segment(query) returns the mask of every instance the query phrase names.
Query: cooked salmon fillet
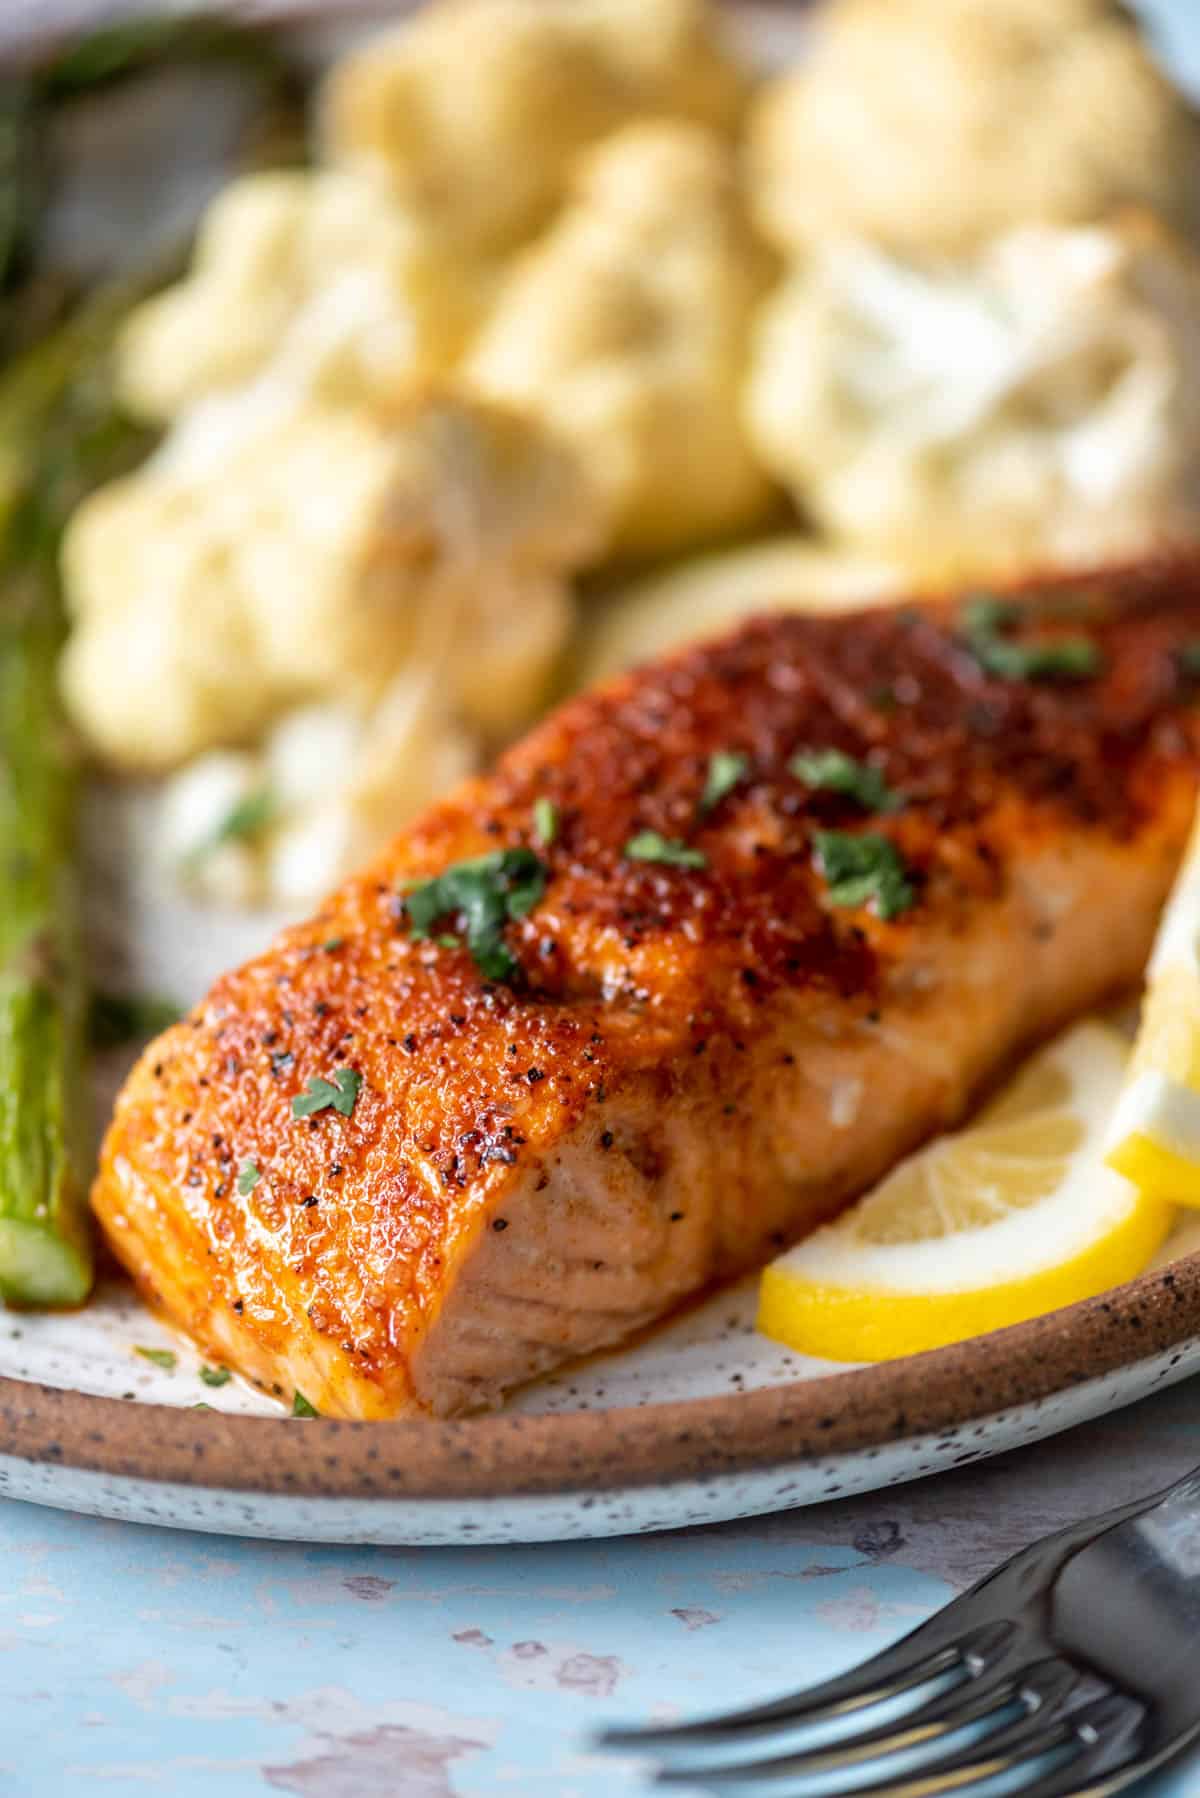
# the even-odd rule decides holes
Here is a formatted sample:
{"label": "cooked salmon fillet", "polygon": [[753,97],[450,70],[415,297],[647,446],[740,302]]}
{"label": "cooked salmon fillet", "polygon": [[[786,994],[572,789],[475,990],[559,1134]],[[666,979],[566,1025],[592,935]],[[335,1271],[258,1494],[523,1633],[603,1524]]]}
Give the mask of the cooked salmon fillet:
{"label": "cooked salmon fillet", "polygon": [[219,980],[203,1005],[148,1049],[127,1084],[107,1136],[93,1202],[109,1241],[151,1304],[217,1357],[286,1399],[299,1390],[321,1413],[370,1419],[420,1409],[448,1415],[496,1405],[511,1388],[581,1352],[618,1342],[709,1284],[753,1267],[836,1211],[929,1134],[951,1124],[1019,1051],[1138,978],[1189,827],[1200,764],[1200,563],[1179,561],[1031,589],[1012,607],[936,604],[834,617],[773,616],[569,702],[484,776],[459,788],[262,956]]}

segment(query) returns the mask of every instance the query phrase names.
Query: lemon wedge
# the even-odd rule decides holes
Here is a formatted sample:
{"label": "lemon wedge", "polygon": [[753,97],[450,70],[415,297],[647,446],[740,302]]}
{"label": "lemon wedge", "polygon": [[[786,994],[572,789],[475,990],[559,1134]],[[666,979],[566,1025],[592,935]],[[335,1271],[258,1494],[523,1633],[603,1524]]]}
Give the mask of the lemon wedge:
{"label": "lemon wedge", "polygon": [[911,1354],[1010,1325],[1118,1284],[1146,1267],[1167,1234],[1172,1211],[1160,1198],[1140,1192],[1102,1163],[1105,1132],[1124,1077],[1128,1048],[1119,1033],[1098,1021],[1078,1025],[1033,1058],[965,1130],[940,1138],[902,1163],[857,1205],[771,1264],[762,1275],[758,1324],[763,1333],[807,1354],[838,1361],[876,1361]]}
{"label": "lemon wedge", "polygon": [[1107,1140],[1107,1161],[1142,1191],[1179,1204],[1200,1207],[1200,815],[1166,909],[1148,968],[1141,1023],[1125,1088],[1119,1099]]}

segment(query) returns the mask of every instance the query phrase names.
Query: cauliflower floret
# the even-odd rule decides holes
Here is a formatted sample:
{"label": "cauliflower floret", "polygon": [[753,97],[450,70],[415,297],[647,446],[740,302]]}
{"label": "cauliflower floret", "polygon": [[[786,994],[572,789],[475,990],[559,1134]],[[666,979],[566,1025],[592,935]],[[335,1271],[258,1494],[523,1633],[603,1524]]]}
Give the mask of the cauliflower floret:
{"label": "cauliflower floret", "polygon": [[747,406],[750,427],[763,458],[821,522],[843,538],[903,557],[917,571],[936,577],[1039,560],[1092,561],[1196,530],[1200,512],[1200,257],[1150,219],[1126,214],[1105,228],[1026,227],[1005,234],[972,258],[929,266],[904,264],[864,241],[834,245],[792,276],[764,310]]}
{"label": "cauliflower floret", "polygon": [[329,890],[331,883],[364,863],[433,798],[479,767],[483,744],[442,695],[437,671],[427,667],[400,671],[365,718],[334,701],[287,714],[267,737],[261,761],[262,787],[276,810],[256,847],[260,895],[289,907],[303,907]]}
{"label": "cauliflower floret", "polygon": [[573,456],[532,422],[475,399],[432,392],[391,417],[339,408],[255,414],[237,437],[230,404],[207,437],[192,418],[141,471],[85,500],[65,535],[62,572],[75,621],[62,669],[70,711],[97,752],[116,767],[163,771],[208,748],[250,740],[290,705],[333,696],[366,715],[403,666],[435,666],[448,697],[478,726],[497,734],[520,725],[553,669],[571,622],[570,570],[596,546],[603,515]]}
{"label": "cauliflower floret", "polygon": [[366,716],[335,700],[302,707],[283,716],[255,751],[205,751],[164,781],[155,805],[154,858],[171,878],[208,899],[235,906],[271,904],[293,909],[308,905],[376,851],[430,799],[472,771],[480,761],[482,744],[442,700],[435,670],[402,671]]}
{"label": "cauliflower floret", "polygon": [[656,553],[738,528],[756,519],[769,503],[769,486],[746,441],[738,413],[751,319],[769,270],[742,217],[729,154],[722,143],[698,125],[649,121],[629,127],[590,153],[581,169],[576,197],[551,230],[516,263],[464,367],[464,376],[483,392],[530,410],[574,444],[607,496],[613,520],[613,549],[630,554]]}
{"label": "cauliflower floret", "polygon": [[[478,732],[465,725],[443,690],[436,668],[405,669],[389,684],[367,721],[346,787],[345,804],[351,820],[351,844],[347,867],[371,853],[435,797],[478,767],[483,749]],[[309,877],[308,893],[324,889],[325,877],[315,869]],[[277,735],[273,752],[276,765],[281,765],[285,753]]]}
{"label": "cauliflower floret", "polygon": [[191,271],[185,278],[135,309],[121,337],[117,363],[118,386],[125,403],[139,416],[166,421],[209,394],[245,385],[267,371],[319,402],[352,404],[393,390],[408,378],[449,368],[478,321],[489,289],[486,272],[463,259],[443,238],[407,219],[382,186],[361,173],[281,171],[238,178],[212,203],[198,235]]}
{"label": "cauliflower floret", "polygon": [[328,81],[323,108],[326,144],[332,158],[384,172],[404,206],[487,254],[509,250],[527,239],[548,219],[563,195],[571,164],[580,151],[635,117],[653,113],[686,117],[720,128],[731,127],[740,113],[746,79],[721,42],[716,13],[706,0],[444,0],[340,62]]}
{"label": "cauliflower floret", "polygon": [[959,251],[1019,222],[1088,222],[1127,202],[1149,206],[1192,235],[1200,228],[1200,125],[1148,54],[1127,11],[1114,0],[834,0],[804,64],[767,85],[751,117],[749,178],[760,225],[779,246],[795,250],[843,233],[874,238],[901,252]]}
{"label": "cauliflower floret", "polygon": [[239,907],[259,901],[261,887],[251,831],[239,827],[240,821],[257,816],[262,785],[256,758],[247,752],[216,750],[201,755],[170,779],[158,795],[155,810],[156,828],[148,838],[155,862],[211,897]]}
{"label": "cauliflower floret", "polygon": [[548,682],[570,638],[574,609],[569,573],[594,557],[608,536],[608,512],[598,487],[569,446],[552,429],[505,405],[474,398],[424,406],[398,440],[401,461],[377,533],[372,575],[385,592],[393,589],[398,567],[419,590],[420,636],[409,659],[416,665],[440,668],[442,682],[468,721],[494,742],[522,727],[545,700]]}
{"label": "cauliflower floret", "polygon": [[324,690],[371,688],[407,652],[413,634],[412,597],[401,585],[390,595],[368,577],[376,521],[387,499],[394,460],[385,435],[368,415],[337,411],[286,416],[226,449],[221,468],[173,466],[170,453],[88,498],[74,515],[63,543],[63,574],[75,624],[64,659],[65,694],[78,722],[97,753],[116,767],[166,769],[204,748],[246,739],[285,704]]}

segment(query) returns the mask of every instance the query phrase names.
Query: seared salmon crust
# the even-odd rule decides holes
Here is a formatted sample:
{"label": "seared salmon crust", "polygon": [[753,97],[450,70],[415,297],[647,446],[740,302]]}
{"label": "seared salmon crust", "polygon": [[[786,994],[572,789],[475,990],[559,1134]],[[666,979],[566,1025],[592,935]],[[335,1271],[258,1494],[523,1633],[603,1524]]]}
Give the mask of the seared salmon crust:
{"label": "seared salmon crust", "polygon": [[[1004,644],[1035,647],[1029,679],[985,654],[961,604],[937,603],[827,617],[772,616],[570,701],[482,777],[459,788],[261,957],[219,979],[204,1004],[150,1047],[129,1080],[108,1133],[93,1202],[109,1240],[149,1301],[221,1360],[287,1397],[298,1389],[323,1413],[371,1418],[424,1407],[445,1414],[496,1404],[511,1387],[577,1354],[621,1339],[713,1281],[752,1267],[838,1209],[929,1134],[951,1123],[1021,1049],[1138,978],[1188,830],[1196,794],[1200,740],[1200,561],[1178,560],[1039,585],[988,626]],[[515,975],[486,979],[451,915],[428,939],[415,936],[404,893],[462,860],[507,847],[529,848],[546,869],[541,900],[501,929]],[[891,918],[863,886],[839,887],[821,853],[822,831],[885,836],[900,855],[906,896]],[[814,787],[790,766],[798,752],[833,750],[871,768],[902,803],[874,814],[854,792]],[[703,804],[717,754],[728,791]]]}

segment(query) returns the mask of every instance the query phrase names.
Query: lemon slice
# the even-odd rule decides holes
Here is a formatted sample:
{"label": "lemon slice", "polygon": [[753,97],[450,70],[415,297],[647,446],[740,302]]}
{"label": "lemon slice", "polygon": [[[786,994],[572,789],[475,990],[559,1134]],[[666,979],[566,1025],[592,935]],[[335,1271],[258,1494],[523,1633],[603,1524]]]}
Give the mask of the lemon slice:
{"label": "lemon slice", "polygon": [[1170,1223],[1170,1206],[1137,1190],[1102,1163],[1104,1137],[1124,1076],[1128,1048],[1119,1034],[1105,1025],[1088,1021],[1039,1052],[967,1129],[939,1139],[902,1163],[857,1205],[771,1264],[761,1278],[759,1327],[765,1334],[813,1356],[842,1361],[876,1361],[919,1352],[1015,1323],[1116,1285],[1143,1269],[1162,1243]]}
{"label": "lemon slice", "polygon": [[1125,1089],[1120,1096],[1107,1141],[1107,1162],[1143,1191],[1180,1204],[1200,1207],[1200,820],[1198,816],[1179,875],[1164,914],[1148,971],[1141,1023]]}

